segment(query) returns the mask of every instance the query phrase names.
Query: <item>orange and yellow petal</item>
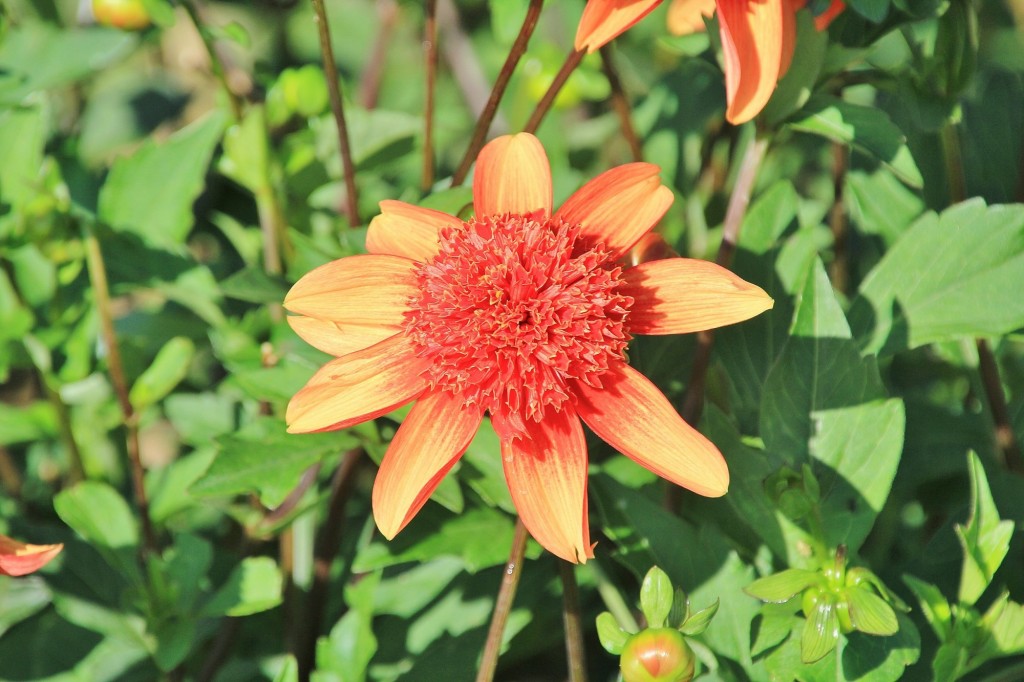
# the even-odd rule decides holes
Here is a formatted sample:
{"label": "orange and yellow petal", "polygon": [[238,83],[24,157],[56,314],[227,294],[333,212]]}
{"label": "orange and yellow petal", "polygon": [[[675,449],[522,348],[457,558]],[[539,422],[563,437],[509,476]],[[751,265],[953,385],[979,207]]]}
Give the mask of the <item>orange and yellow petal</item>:
{"label": "orange and yellow petal", "polygon": [[445,213],[394,200],[380,201],[381,213],[370,222],[366,238],[366,248],[369,253],[387,255],[400,256],[420,262],[425,262],[437,254],[439,231],[445,227],[456,227],[462,224],[461,220]]}
{"label": "orange and yellow petal", "polygon": [[382,534],[390,540],[407,525],[426,502],[444,477],[468,447],[482,420],[483,412],[479,406],[466,406],[463,398],[444,390],[424,395],[414,406],[398,430],[386,453],[374,483],[372,498],[374,519]]}
{"label": "orange and yellow petal", "polygon": [[550,215],[552,204],[552,182],[549,162],[544,148],[536,137],[529,133],[501,136],[487,144],[481,151],[476,162],[473,183],[474,208],[476,216],[487,216],[505,214],[525,215],[539,211],[545,218]]}
{"label": "orange and yellow petal", "polygon": [[593,555],[589,534],[587,504],[587,454],[585,438],[579,418],[568,409],[546,414],[542,423],[526,420],[526,435],[520,438],[503,440],[502,458],[506,478],[512,498],[523,524],[538,543],[554,554],[572,563],[583,563]]}
{"label": "orange and yellow petal", "polygon": [[590,0],[585,8],[579,24],[575,40],[575,49],[594,52],[630,28],[658,6],[662,0]]}
{"label": "orange and yellow petal", "polygon": [[704,18],[713,16],[715,8],[715,0],[672,0],[668,10],[667,19],[667,25],[669,32],[675,35],[687,35],[705,30]]}
{"label": "orange and yellow petal", "polygon": [[674,200],[673,192],[661,183],[658,166],[646,163],[631,163],[606,171],[587,183],[570,197],[554,215],[568,223],[581,225],[583,236],[611,252],[613,259],[623,255],[660,221]]}
{"label": "orange and yellow petal", "polygon": [[6,536],[0,534],[0,575],[15,576],[22,576],[36,571],[51,561],[63,548],[63,544],[36,545],[23,543]]}
{"label": "orange and yellow petal", "polygon": [[680,334],[712,329],[749,319],[773,307],[774,301],[759,287],[744,280],[728,270],[709,261],[681,258],[671,258],[647,262],[626,270],[623,274],[624,284],[618,292],[635,299],[628,318],[629,332],[636,334]]}
{"label": "orange and yellow petal", "polygon": [[736,125],[750,120],[762,110],[773,92],[779,79],[783,53],[784,11],[793,11],[787,4],[790,0],[718,0],[717,9],[723,53],[727,96],[727,120]]}
{"label": "orange and yellow petal", "polygon": [[658,388],[639,372],[624,363],[620,363],[601,376],[602,388],[591,387],[581,382],[576,383],[578,414],[596,434],[619,451],[663,478],[704,496],[715,497],[726,494],[729,484],[729,472],[723,457],[712,443],[683,420]]}
{"label": "orange and yellow petal", "polygon": [[417,356],[413,344],[405,334],[397,334],[371,347],[340,357],[325,364],[289,402],[286,413],[286,420],[290,434],[323,431],[345,428],[382,415],[420,396],[427,389],[427,380],[422,376],[428,363]]}
{"label": "orange and yellow petal", "polygon": [[346,324],[304,316],[287,316],[287,321],[297,335],[312,346],[324,352],[337,357],[365,349],[401,332],[402,328],[397,325],[360,325]]}
{"label": "orange and yellow petal", "polygon": [[414,269],[416,264],[411,259],[389,255],[356,255],[336,260],[319,267],[302,277],[287,294],[283,305],[287,310],[305,316],[357,325],[382,325],[391,327],[401,324],[410,299],[417,291]]}

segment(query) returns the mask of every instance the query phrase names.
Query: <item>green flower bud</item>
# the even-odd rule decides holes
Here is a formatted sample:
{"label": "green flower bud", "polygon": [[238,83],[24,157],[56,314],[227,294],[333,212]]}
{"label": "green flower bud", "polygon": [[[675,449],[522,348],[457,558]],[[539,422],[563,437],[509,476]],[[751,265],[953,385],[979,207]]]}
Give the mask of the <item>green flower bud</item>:
{"label": "green flower bud", "polygon": [[695,659],[693,653],[680,632],[671,628],[655,628],[643,630],[631,636],[624,646],[620,659],[621,672],[624,682],[688,682],[693,678],[695,667]]}

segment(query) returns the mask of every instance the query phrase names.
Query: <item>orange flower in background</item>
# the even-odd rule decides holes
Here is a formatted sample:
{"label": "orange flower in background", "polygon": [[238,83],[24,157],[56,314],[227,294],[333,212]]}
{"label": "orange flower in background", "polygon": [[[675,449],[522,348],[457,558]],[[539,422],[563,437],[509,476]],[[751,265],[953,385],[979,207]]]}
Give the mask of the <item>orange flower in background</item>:
{"label": "orange flower in background", "polygon": [[690,333],[747,319],[773,306],[765,292],[711,262],[673,257],[624,268],[619,260],[658,223],[674,199],[671,191],[660,183],[658,167],[640,162],[621,166],[592,179],[552,214],[552,182],[545,150],[533,135],[521,134],[494,139],[478,156],[473,189],[475,217],[467,221],[439,212],[396,201],[384,201],[366,236],[368,255],[350,256],[322,266],[298,280],[285,299],[291,325],[304,340],[338,358],[322,367],[288,404],[287,418],[290,433],[338,430],[380,416],[408,402],[417,401],[391,442],[375,481],[372,498],[375,521],[386,538],[393,538],[416,514],[468,446],[487,412],[500,438],[504,470],[513,501],[525,526],[541,545],[567,561],[582,562],[592,555],[587,516],[587,451],[581,421],[619,451],[668,480],[706,496],[720,496],[728,490],[728,469],[716,447],[682,420],[662,393],[624,360],[631,335]]}
{"label": "orange flower in background", "polygon": [[[704,17],[709,17],[717,11],[726,81],[727,106],[726,117],[733,125],[749,121],[762,110],[774,91],[778,81],[786,72],[792,59],[796,34],[796,11],[806,5],[805,0],[672,0],[668,15],[669,30],[680,36],[704,29]],[[580,22],[575,42],[576,49],[593,52],[629,28],[660,4],[662,0],[589,0]],[[845,6],[842,0],[833,0],[829,9],[815,20],[818,30],[824,30]]]}
{"label": "orange flower in background", "polygon": [[31,573],[41,568],[54,558],[63,548],[63,544],[43,545],[34,545],[22,543],[6,536],[0,534],[0,575],[15,576],[20,576]]}

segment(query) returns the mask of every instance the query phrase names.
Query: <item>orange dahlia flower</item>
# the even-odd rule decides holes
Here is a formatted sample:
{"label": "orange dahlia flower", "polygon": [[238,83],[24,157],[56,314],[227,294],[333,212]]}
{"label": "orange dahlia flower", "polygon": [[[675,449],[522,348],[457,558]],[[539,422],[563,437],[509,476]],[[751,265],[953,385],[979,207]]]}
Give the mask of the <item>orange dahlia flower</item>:
{"label": "orange dahlia flower", "polygon": [[[668,16],[669,30],[680,35],[704,29],[703,17],[710,17],[717,10],[726,82],[727,104],[726,118],[733,124],[743,123],[753,118],[762,110],[791,62],[796,34],[796,11],[806,4],[806,0],[672,0]],[[663,0],[589,0],[578,27],[575,43],[576,49],[593,52],[635,24],[660,4]],[[834,0],[829,9],[815,19],[818,30],[824,30],[845,6],[842,0]]]}
{"label": "orange dahlia flower", "polygon": [[526,528],[541,545],[567,561],[582,562],[592,555],[587,516],[587,451],[581,420],[619,451],[672,482],[709,497],[725,494],[729,480],[727,466],[717,448],[680,418],[663,393],[626,362],[624,352],[632,334],[670,334],[703,330],[751,318],[774,304],[765,292],[713,263],[678,257],[623,268],[618,262],[662,217],[674,199],[652,164],[634,163],[610,170],[585,185],[553,214],[550,167],[539,140],[526,133],[494,139],[478,155],[473,188],[475,217],[467,220],[397,201],[384,201],[366,236],[368,255],[350,256],[319,267],[299,280],[284,299],[292,328],[309,343],[335,356],[290,401],[286,415],[290,433],[341,429],[384,414],[405,403],[416,401],[388,448],[375,481],[372,498],[375,521],[386,538],[393,538],[415,515],[468,446],[487,412],[500,438],[504,470],[513,501]]}
{"label": "orange dahlia flower", "polygon": [[0,534],[0,575],[15,576],[20,576],[31,573],[41,568],[54,558],[63,548],[63,544],[41,545],[33,545],[20,542]]}

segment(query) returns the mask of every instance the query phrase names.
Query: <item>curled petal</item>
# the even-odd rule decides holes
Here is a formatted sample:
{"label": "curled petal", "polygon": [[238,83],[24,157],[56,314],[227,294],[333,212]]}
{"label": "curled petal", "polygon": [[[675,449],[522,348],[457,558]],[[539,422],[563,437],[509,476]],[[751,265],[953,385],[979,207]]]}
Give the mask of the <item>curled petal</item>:
{"label": "curled petal", "polygon": [[674,199],[671,189],[661,184],[658,166],[646,163],[629,163],[607,171],[587,183],[570,197],[554,215],[571,224],[581,224],[583,235],[611,252],[614,259],[626,252],[663,217]]}
{"label": "curled petal", "polygon": [[668,30],[675,35],[686,35],[706,30],[704,18],[713,16],[715,8],[715,0],[672,0],[668,11],[667,22]]}
{"label": "curled petal", "polygon": [[378,417],[421,395],[427,389],[427,381],[421,376],[429,363],[416,355],[413,345],[404,334],[398,334],[368,348],[348,354],[325,364],[289,402],[286,413],[289,433],[302,433],[341,429]]}
{"label": "curled petal", "polygon": [[469,445],[481,422],[483,413],[479,406],[466,406],[461,397],[444,390],[424,395],[414,406],[398,430],[385,455],[373,486],[372,501],[374,518],[383,535],[390,539],[403,529],[422,507],[447,473],[458,460]]}
{"label": "curled petal", "polygon": [[575,40],[575,50],[586,50],[591,53],[597,50],[630,28],[658,6],[662,0],[590,0],[585,8],[579,24]]}
{"label": "curled petal", "polygon": [[0,575],[15,576],[22,576],[36,571],[52,560],[63,548],[63,544],[35,545],[20,542],[0,534]]}
{"label": "curled petal", "polygon": [[567,409],[546,416],[542,422],[526,421],[526,437],[502,440],[502,456],[505,474],[514,504],[527,530],[545,549],[571,563],[583,563],[593,556],[589,535],[587,504],[587,453],[584,433],[578,417]]}
{"label": "curled petal", "polygon": [[552,185],[550,167],[545,150],[538,139],[528,132],[499,137],[487,144],[478,156],[474,173],[473,188],[475,214],[479,216],[498,215],[508,213],[524,215],[540,211],[545,218],[550,215],[552,204]]}
{"label": "curled petal", "polygon": [[714,445],[682,419],[659,389],[635,369],[621,362],[600,377],[604,388],[591,387],[581,382],[576,383],[579,415],[596,434],[619,451],[663,478],[704,496],[717,497],[728,492],[729,472],[722,455]]}
{"label": "curled petal", "polygon": [[336,260],[319,267],[302,277],[287,294],[284,305],[289,311],[315,318],[362,326],[382,325],[389,328],[401,324],[410,299],[417,291],[413,261],[406,258],[387,255],[357,255]]}
{"label": "curled petal", "polygon": [[784,11],[792,12],[791,7],[784,6],[789,0],[718,0],[717,7],[723,53],[727,96],[727,119],[734,124],[740,124],[756,116],[764,107],[775,88],[780,75],[782,57],[784,26]]}
{"label": "curled petal", "polygon": [[826,30],[834,19],[843,12],[846,6],[844,0],[833,0],[828,8],[821,14],[815,17],[814,23],[817,30],[822,31]]}
{"label": "curled petal", "polygon": [[716,328],[745,320],[773,307],[774,301],[761,288],[744,280],[728,270],[708,261],[680,258],[651,261],[626,270],[623,275],[625,283],[619,292],[635,299],[628,318],[629,331],[638,334],[681,334]]}
{"label": "curled petal", "polygon": [[417,206],[400,201],[386,200],[380,202],[381,213],[372,220],[367,231],[366,242],[367,251],[373,254],[401,256],[421,263],[437,254],[439,233],[442,228],[450,226],[455,227],[461,225],[462,221],[455,217],[442,212]]}
{"label": "curled petal", "polygon": [[287,316],[287,322],[300,338],[319,350],[338,357],[367,348],[401,332],[402,328],[397,325],[358,325],[346,324],[304,316]]}

